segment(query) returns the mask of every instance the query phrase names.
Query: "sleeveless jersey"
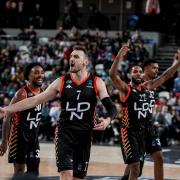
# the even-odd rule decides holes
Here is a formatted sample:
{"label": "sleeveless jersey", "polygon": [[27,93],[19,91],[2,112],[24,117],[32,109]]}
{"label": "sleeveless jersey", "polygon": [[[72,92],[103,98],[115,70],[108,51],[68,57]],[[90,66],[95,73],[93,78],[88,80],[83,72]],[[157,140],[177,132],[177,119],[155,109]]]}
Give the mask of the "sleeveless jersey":
{"label": "sleeveless jersey", "polygon": [[[150,91],[152,95],[151,98],[152,99],[154,99],[156,105],[158,99],[160,99],[158,97],[157,88],[156,88]],[[151,115],[151,118],[146,119],[148,120],[146,124],[146,125],[148,129],[150,125],[151,128],[153,125],[153,121],[152,123],[153,120]],[[143,80],[142,83],[143,83],[147,82]]]}
{"label": "sleeveless jersey", "polygon": [[95,117],[95,109],[97,101],[96,94],[96,81],[97,77],[93,76],[90,72],[86,79],[85,79],[80,83],[73,79],[73,78],[70,73],[62,77],[62,87],[60,88],[61,104],[62,109],[59,123],[60,127],[64,128],[69,128],[77,130],[92,130],[93,127],[96,122]]}
{"label": "sleeveless jersey", "polygon": [[[43,105],[41,104],[40,104],[36,106],[36,107],[19,112],[13,114],[12,121],[12,123],[13,127],[17,127],[25,131],[32,132],[37,131],[37,130],[39,126],[39,122],[41,119],[41,113]],[[34,96],[33,92],[31,90],[27,84],[26,86],[22,87],[22,88],[25,93],[27,98]]]}
{"label": "sleeveless jersey", "polygon": [[138,90],[130,86],[129,85],[129,89],[128,94],[126,98],[121,100],[122,104],[122,106],[123,114],[121,123],[122,127],[139,129],[140,128],[145,128],[149,122],[152,118],[153,106],[154,108],[155,102],[155,95],[154,91],[151,91],[146,89],[142,87],[141,91]]}

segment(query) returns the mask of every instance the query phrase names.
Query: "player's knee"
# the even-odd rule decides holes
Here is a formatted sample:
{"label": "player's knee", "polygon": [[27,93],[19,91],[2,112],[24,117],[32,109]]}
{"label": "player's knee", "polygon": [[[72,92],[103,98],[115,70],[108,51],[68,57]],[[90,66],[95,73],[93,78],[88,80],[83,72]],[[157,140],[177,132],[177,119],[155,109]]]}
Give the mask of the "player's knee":
{"label": "player's knee", "polygon": [[138,177],[140,173],[140,163],[134,163],[130,165],[130,175],[133,177]]}
{"label": "player's knee", "polygon": [[40,159],[38,158],[29,158],[29,160],[28,158],[26,162],[27,166],[27,173],[32,174],[33,176],[33,174],[37,176],[39,175],[39,167]]}
{"label": "player's knee", "polygon": [[86,177],[88,165],[88,162],[83,162],[78,164],[77,163],[77,167],[76,165],[73,172],[73,176],[77,178],[82,179]]}
{"label": "player's knee", "polygon": [[134,177],[139,177],[140,171],[139,169],[133,169],[131,172],[131,176]]}

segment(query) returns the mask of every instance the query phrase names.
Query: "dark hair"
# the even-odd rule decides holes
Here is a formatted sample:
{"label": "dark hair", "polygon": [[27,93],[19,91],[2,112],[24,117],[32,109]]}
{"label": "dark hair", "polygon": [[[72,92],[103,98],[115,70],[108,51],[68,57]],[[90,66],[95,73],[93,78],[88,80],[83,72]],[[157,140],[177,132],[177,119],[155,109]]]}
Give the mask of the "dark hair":
{"label": "dark hair", "polygon": [[31,63],[27,65],[24,71],[24,77],[27,81],[29,78],[28,77],[33,67],[34,69],[35,66],[39,66],[43,68],[43,67],[40,63],[34,62],[36,63]]}
{"label": "dark hair", "polygon": [[77,45],[73,47],[73,50],[79,50],[83,51],[86,56],[88,56],[88,54],[86,48],[83,46]]}
{"label": "dark hair", "polygon": [[143,70],[145,70],[143,69],[151,64],[158,63],[156,60],[152,59],[147,59],[149,60],[145,60],[142,65]]}
{"label": "dark hair", "polygon": [[131,72],[134,66],[135,68],[135,66],[142,67],[138,64],[134,63],[131,65],[130,64],[129,71],[130,72]]}

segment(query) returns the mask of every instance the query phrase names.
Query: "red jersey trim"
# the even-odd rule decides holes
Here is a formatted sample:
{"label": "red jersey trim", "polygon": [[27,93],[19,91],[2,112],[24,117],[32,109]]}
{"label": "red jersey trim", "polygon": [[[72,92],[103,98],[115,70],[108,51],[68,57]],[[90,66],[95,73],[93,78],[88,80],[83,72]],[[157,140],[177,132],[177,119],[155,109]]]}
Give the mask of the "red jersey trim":
{"label": "red jersey trim", "polygon": [[96,94],[96,96],[99,96],[99,93],[97,87],[97,81],[98,77],[96,76],[95,75],[94,82],[94,87]]}
{"label": "red jersey trim", "polygon": [[61,97],[63,86],[64,88],[65,76],[62,76],[60,77],[62,82],[61,83],[59,90],[59,93]]}
{"label": "red jersey trim", "polygon": [[140,87],[134,87],[129,83],[128,85],[140,92],[142,91],[142,88],[146,89],[148,89],[144,87],[144,83],[142,83],[138,86]]}
{"label": "red jersey trim", "polygon": [[[42,92],[38,93],[34,92],[30,87],[28,83],[27,85],[26,85],[28,89],[29,89],[34,96],[41,93]],[[41,90],[40,89],[40,91],[41,91]]]}
{"label": "red jersey trim", "polygon": [[78,86],[82,84],[89,78],[90,74],[89,71],[87,75],[87,76],[80,81],[74,79],[72,75],[72,73],[70,73],[70,75],[72,82],[76,84]]}
{"label": "red jersey trim", "polygon": [[130,94],[131,90],[131,89],[128,85],[128,90],[127,95],[123,98],[121,99],[120,97],[121,102],[124,102],[122,103],[126,102]]}
{"label": "red jersey trim", "polygon": [[22,89],[27,99],[28,94],[27,96],[27,92],[23,87]]}

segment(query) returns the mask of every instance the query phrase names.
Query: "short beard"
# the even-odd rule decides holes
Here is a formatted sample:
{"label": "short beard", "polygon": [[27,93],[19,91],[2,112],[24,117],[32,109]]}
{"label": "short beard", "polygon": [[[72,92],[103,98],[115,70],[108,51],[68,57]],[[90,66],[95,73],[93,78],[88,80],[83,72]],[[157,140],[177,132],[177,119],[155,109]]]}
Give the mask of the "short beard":
{"label": "short beard", "polygon": [[41,87],[42,85],[42,83],[40,84],[33,82],[32,81],[32,85],[35,87]]}
{"label": "short beard", "polygon": [[137,81],[136,79],[132,78],[132,82],[137,86],[143,82],[141,81]]}

